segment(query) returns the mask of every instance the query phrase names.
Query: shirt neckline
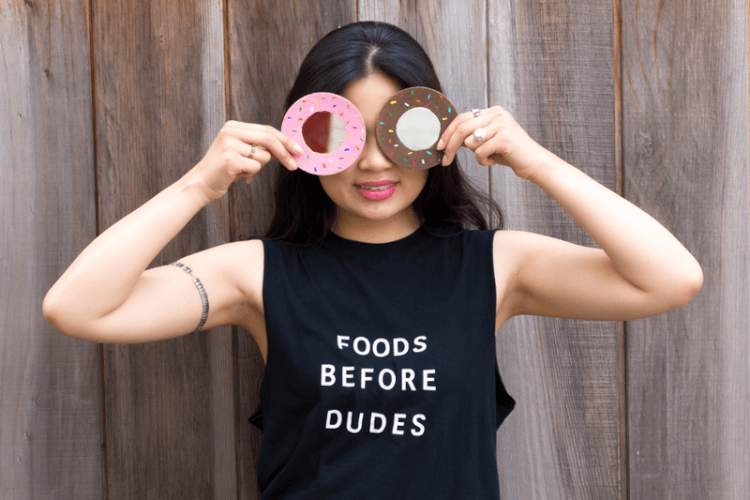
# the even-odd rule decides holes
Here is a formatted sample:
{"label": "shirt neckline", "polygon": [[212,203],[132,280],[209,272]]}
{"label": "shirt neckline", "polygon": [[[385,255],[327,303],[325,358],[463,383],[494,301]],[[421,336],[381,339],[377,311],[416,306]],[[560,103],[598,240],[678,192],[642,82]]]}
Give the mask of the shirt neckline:
{"label": "shirt neckline", "polygon": [[421,226],[405,237],[393,241],[381,243],[375,243],[365,242],[343,238],[332,231],[328,232],[324,244],[338,250],[350,251],[362,254],[372,254],[387,253],[404,250],[423,238],[425,234]]}

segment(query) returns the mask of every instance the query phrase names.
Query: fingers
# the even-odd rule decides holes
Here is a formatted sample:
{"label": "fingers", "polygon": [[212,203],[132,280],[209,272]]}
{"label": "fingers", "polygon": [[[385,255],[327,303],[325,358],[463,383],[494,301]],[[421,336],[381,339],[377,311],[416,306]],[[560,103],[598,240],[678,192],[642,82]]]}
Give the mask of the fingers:
{"label": "fingers", "polygon": [[243,141],[240,150],[240,154],[247,159],[256,161],[261,165],[268,163],[272,159],[272,155],[262,146],[255,144],[248,144]]}
{"label": "fingers", "polygon": [[[436,148],[440,151],[444,151],[443,157],[444,159],[448,156],[449,152],[448,148],[446,147],[449,141],[454,134],[458,126],[466,121],[471,114],[471,112],[466,112],[458,115],[449,125],[443,133],[438,141]],[[443,166],[448,163],[443,162]]]}
{"label": "fingers", "polygon": [[[437,149],[440,150],[447,149],[446,145],[455,132],[458,127],[474,117],[473,113],[472,111],[468,111],[458,115],[449,125],[443,133],[440,138],[437,145]],[[481,109],[480,114],[481,116]]]}
{"label": "fingers", "polygon": [[459,148],[463,146],[477,128],[485,127],[491,123],[493,118],[484,109],[477,117],[470,111],[459,114],[448,127],[441,137],[437,147],[444,150],[442,165],[449,165],[454,159]]}
{"label": "fingers", "polygon": [[275,157],[283,165],[288,169],[292,171],[298,169],[298,162],[292,157],[301,155],[304,151],[296,142],[275,128],[268,126],[265,131],[265,140],[261,143],[269,152],[269,156]]}
{"label": "fingers", "polygon": [[[256,145],[256,152],[255,157],[259,154],[265,159],[262,164],[266,163],[272,156],[278,159],[284,166],[290,170],[295,170],[298,165],[292,156],[304,153],[302,148],[293,140],[272,126],[251,124],[239,122],[232,122],[231,126],[233,131],[240,140],[252,148],[252,145]],[[245,156],[249,158],[251,148]],[[264,150],[264,153],[258,153],[260,149]]]}
{"label": "fingers", "polygon": [[263,166],[270,161],[271,155],[266,150],[259,146],[255,146],[239,141],[240,145],[237,149],[241,159],[238,164],[239,170],[238,177],[242,179],[246,184],[249,184],[254,175],[258,173]]}
{"label": "fingers", "polygon": [[[503,163],[501,155],[497,153],[497,149],[496,145],[485,142],[479,144],[474,150],[477,161],[480,165],[487,166],[491,166],[497,163]],[[475,139],[471,138],[476,142]]]}
{"label": "fingers", "polygon": [[[474,151],[480,164],[488,166],[496,163],[499,158],[492,158],[493,153],[497,153],[497,142],[496,137],[502,126],[503,114],[507,113],[500,107],[496,106],[482,111],[476,116],[470,111],[462,113],[453,121],[442,135],[438,145],[438,150],[443,146],[444,151],[442,165],[449,165],[454,159],[459,148],[465,146]],[[479,127],[485,130],[485,139],[481,142],[472,135]]]}

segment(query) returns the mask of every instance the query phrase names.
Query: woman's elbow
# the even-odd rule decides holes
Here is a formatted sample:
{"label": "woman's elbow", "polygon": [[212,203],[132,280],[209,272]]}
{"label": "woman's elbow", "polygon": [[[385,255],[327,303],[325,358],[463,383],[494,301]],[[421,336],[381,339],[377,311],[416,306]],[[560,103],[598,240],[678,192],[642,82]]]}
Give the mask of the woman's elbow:
{"label": "woman's elbow", "polygon": [[678,279],[674,280],[673,289],[671,296],[675,309],[689,303],[698,293],[702,288],[704,277],[702,269],[700,265],[697,261],[693,260],[690,264],[686,266]]}
{"label": "woman's elbow", "polygon": [[53,328],[57,329],[56,324],[56,317],[60,314],[57,308],[52,301],[49,292],[43,300],[42,307],[42,314],[45,319]]}
{"label": "woman's elbow", "polygon": [[56,330],[61,333],[70,336],[64,329],[64,323],[61,319],[61,312],[59,308],[55,303],[51,301],[48,294],[43,301],[42,306],[42,314],[46,321]]}
{"label": "woman's elbow", "polygon": [[58,305],[59,304],[50,299],[49,293],[42,302],[42,314],[46,321],[57,331],[67,336],[74,338],[87,340],[78,333],[79,331],[71,321],[65,319],[66,315],[63,307]]}

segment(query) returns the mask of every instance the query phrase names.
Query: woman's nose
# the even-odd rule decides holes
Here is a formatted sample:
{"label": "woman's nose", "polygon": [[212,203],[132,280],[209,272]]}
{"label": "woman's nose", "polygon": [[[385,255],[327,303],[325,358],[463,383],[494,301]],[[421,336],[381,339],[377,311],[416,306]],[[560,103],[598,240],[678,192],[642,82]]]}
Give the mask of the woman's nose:
{"label": "woman's nose", "polygon": [[374,137],[372,138],[368,137],[364,150],[363,150],[358,162],[358,166],[361,170],[380,171],[392,167],[393,165],[383,152],[377,143]]}

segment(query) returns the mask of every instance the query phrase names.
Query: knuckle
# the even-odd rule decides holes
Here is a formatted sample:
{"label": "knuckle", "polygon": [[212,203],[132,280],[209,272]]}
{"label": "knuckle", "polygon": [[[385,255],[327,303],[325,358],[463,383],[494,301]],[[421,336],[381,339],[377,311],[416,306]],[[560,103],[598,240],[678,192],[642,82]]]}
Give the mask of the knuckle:
{"label": "knuckle", "polygon": [[225,150],[222,150],[221,158],[221,162],[224,166],[228,166],[232,164],[233,162],[233,155],[232,151],[228,149],[223,149]]}
{"label": "knuckle", "polygon": [[222,149],[225,149],[228,145],[233,135],[232,131],[230,126],[224,125],[217,135],[217,141]]}
{"label": "knuckle", "polygon": [[222,170],[226,171],[230,169],[232,165],[232,159],[231,155],[227,152],[228,153],[223,153],[219,158],[219,165],[221,169]]}
{"label": "knuckle", "polygon": [[267,145],[271,144],[274,138],[274,134],[273,133],[270,129],[270,127],[266,127],[263,131],[263,141],[265,145]]}
{"label": "knuckle", "polygon": [[222,132],[217,136],[216,145],[218,150],[221,155],[224,155],[225,152],[228,151],[228,143],[227,136],[226,134]]}
{"label": "knuckle", "polygon": [[240,123],[234,120],[228,120],[224,125],[221,130],[225,133],[228,134],[234,134],[238,127],[239,124]]}
{"label": "knuckle", "polygon": [[471,133],[469,124],[465,122],[458,126],[457,130],[460,134],[461,135],[468,135],[469,131]]}

